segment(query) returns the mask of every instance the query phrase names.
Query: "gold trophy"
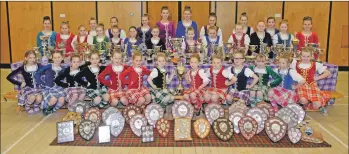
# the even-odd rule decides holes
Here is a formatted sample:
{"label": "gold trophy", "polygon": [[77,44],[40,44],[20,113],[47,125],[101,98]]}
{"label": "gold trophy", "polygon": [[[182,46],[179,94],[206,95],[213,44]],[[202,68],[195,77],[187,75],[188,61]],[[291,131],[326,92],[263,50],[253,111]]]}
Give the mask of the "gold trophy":
{"label": "gold trophy", "polygon": [[226,42],[228,43],[223,43],[226,49],[227,55],[226,54],[225,59],[230,65],[232,63],[231,59],[233,56],[233,52],[235,52],[231,50],[233,47],[232,43]]}
{"label": "gold trophy", "polygon": [[170,62],[171,58],[173,57],[172,52],[172,50],[163,50],[166,55],[168,59],[167,58],[168,62]]}
{"label": "gold trophy", "polygon": [[176,89],[177,95],[183,95],[184,89],[183,84],[182,86],[183,77],[185,74],[185,67],[182,62],[179,62],[176,68],[176,72],[178,79],[179,83]]}
{"label": "gold trophy", "polygon": [[172,60],[174,61],[172,61],[176,66],[176,62],[177,63],[182,59],[180,58],[185,57],[184,52],[183,54],[181,46],[184,38],[170,38],[170,41],[173,46],[173,47],[176,52],[174,53],[175,55],[173,56],[175,56]]}
{"label": "gold trophy", "polygon": [[245,56],[246,60],[248,63],[252,63],[255,58],[254,53],[255,55],[254,51],[255,52],[257,48],[257,45],[249,45],[249,49],[252,53],[253,54],[249,56]]}
{"label": "gold trophy", "polygon": [[39,50],[39,47],[33,47],[33,49],[36,55],[37,63],[40,63],[41,59],[41,54]]}
{"label": "gold trophy", "polygon": [[325,49],[320,49],[319,44],[315,43],[308,43],[307,46],[312,48],[313,50],[312,54],[314,59],[314,61],[318,62],[322,62],[321,61],[319,58],[321,53],[322,54],[324,50]]}

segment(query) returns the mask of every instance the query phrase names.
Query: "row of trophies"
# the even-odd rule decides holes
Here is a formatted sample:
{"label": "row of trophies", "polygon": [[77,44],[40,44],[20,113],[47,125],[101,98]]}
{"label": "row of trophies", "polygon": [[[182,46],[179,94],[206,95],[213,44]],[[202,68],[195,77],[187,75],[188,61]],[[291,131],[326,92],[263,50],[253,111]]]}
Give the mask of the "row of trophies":
{"label": "row of trophies", "polygon": [[[195,53],[199,54],[202,60],[201,63],[209,63],[212,56],[216,54],[221,56],[226,58],[225,59],[228,63],[232,63],[233,53],[237,51],[245,51],[246,46],[242,48],[240,44],[234,45],[231,43],[224,43],[224,47],[219,47],[216,43],[211,43],[206,46],[201,43],[197,43],[196,45],[189,45],[187,49],[183,49],[182,44],[185,38],[169,38],[172,49],[161,50],[161,46],[154,45],[152,49],[145,49],[144,44],[139,46],[131,43],[131,53],[136,50],[140,50],[145,56],[145,60],[149,63],[154,63],[155,55],[159,52],[163,52],[168,56],[168,61],[172,61],[175,66],[178,62],[183,61],[187,64],[189,64],[190,57]],[[124,51],[125,57],[124,55],[123,62],[126,63],[130,58],[126,53],[128,45],[119,45],[109,42],[105,42],[97,43],[94,45],[90,45],[87,43],[80,43],[74,42],[75,51],[71,54],[79,54],[84,61],[89,61],[91,52],[97,50],[100,54],[102,63],[106,64],[112,50],[117,50]],[[259,53],[267,55],[272,51],[276,56],[275,60],[277,60],[278,55],[282,53],[286,53],[299,57],[299,51],[297,50],[297,46],[300,41],[296,38],[292,40],[292,47],[287,47],[285,42],[282,44],[277,44],[274,46],[269,47],[266,43],[260,42],[260,45],[249,45],[248,48],[253,54],[259,47]],[[57,50],[50,46],[49,41],[50,36],[41,36],[42,42],[42,52],[41,54],[38,47],[33,47],[37,54],[38,61],[43,61],[52,57],[50,51]],[[313,54],[322,54],[323,49],[320,49],[318,44],[313,43],[309,43],[306,45],[313,48]],[[64,54],[65,52],[66,40],[62,40],[58,45],[58,50],[62,50]],[[247,63],[252,63],[255,58],[255,54],[245,56]],[[315,60],[319,62],[318,55]],[[212,53],[208,54],[210,50]]]}
{"label": "row of trophies", "polygon": [[151,103],[143,111],[138,107],[133,105],[129,105],[121,111],[111,106],[102,112],[97,108],[90,107],[86,106],[86,103],[80,102],[74,105],[73,111],[69,112],[63,119],[63,122],[57,123],[57,142],[60,143],[74,141],[74,133],[78,132],[83,139],[87,140],[91,140],[98,128],[98,135],[99,143],[111,142],[110,136],[118,137],[124,129],[127,123],[130,127],[132,132],[138,137],[142,137],[142,142],[154,142],[156,136],[153,130],[156,129],[160,137],[167,137],[173,128],[173,136],[175,141],[193,140],[191,133],[193,127],[196,135],[201,139],[208,137],[211,129],[218,138],[223,141],[228,141],[232,138],[234,138],[234,134],[241,134],[246,140],[250,140],[256,135],[265,132],[269,139],[273,142],[278,142],[284,138],[287,134],[290,141],[295,144],[301,140],[314,143],[321,143],[324,141],[321,133],[312,126],[307,124],[311,121],[304,121],[305,113],[301,106],[294,104],[290,104],[276,112],[275,112],[270,104],[265,102],[260,102],[256,107],[248,108],[243,101],[238,101],[229,107],[229,116],[226,117],[223,107],[218,104],[210,104],[205,107],[205,117],[197,118],[194,123],[191,122],[194,115],[194,107],[187,101],[180,100],[175,102],[171,108],[172,117],[174,118],[174,125],[168,120],[164,119],[164,110],[158,103]]}

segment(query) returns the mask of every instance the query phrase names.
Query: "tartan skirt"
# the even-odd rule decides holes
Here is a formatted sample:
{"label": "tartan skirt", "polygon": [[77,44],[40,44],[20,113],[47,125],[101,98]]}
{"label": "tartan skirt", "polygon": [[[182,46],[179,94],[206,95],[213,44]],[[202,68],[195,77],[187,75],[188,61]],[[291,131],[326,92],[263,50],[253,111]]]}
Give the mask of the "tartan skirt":
{"label": "tartan skirt", "polygon": [[103,87],[99,89],[86,89],[86,94],[89,98],[94,99],[99,96],[101,97],[103,95],[108,93],[108,91],[106,87]]}
{"label": "tartan skirt", "polygon": [[86,89],[82,87],[69,87],[65,89],[66,91],[66,101],[69,102],[74,103],[72,102],[71,101],[71,100],[74,94],[77,94],[79,96],[86,93]]}
{"label": "tartan skirt", "polygon": [[205,103],[204,96],[204,92],[205,94],[206,89],[204,88],[200,90],[198,90],[193,87],[190,88],[184,91],[184,94],[186,94],[190,95],[192,93],[196,93],[196,98],[195,100],[191,99],[190,99],[189,103],[190,101],[191,105],[192,103],[195,109],[199,109],[201,108],[203,103]]}
{"label": "tartan skirt", "polygon": [[268,94],[270,88],[269,87],[264,85],[260,86],[256,84],[255,86],[250,89],[253,91],[261,91],[263,94],[263,100],[268,101],[269,101]]}
{"label": "tartan skirt", "polygon": [[28,96],[33,95],[42,95],[43,90],[38,88],[24,87],[17,96],[18,101],[18,105],[22,106],[25,105],[26,99],[27,101]]}
{"label": "tartan skirt", "polygon": [[[223,103],[224,103],[228,95],[226,91],[227,90],[221,89],[210,87],[211,88],[207,88],[207,92],[211,95],[218,95],[219,99],[220,102]],[[207,102],[210,103],[212,102]]]}
{"label": "tartan skirt", "polygon": [[108,93],[110,97],[110,101],[115,100],[113,99],[118,99],[122,97],[126,97],[126,93],[123,91],[116,90],[110,89],[109,88]]}
{"label": "tartan skirt", "polygon": [[[270,103],[271,101],[272,106],[276,106],[279,105],[283,107],[286,107],[288,104],[295,103],[298,101],[298,97],[295,91],[286,89],[282,87],[277,87],[270,89],[272,91],[273,95],[273,97],[269,97]],[[276,99],[273,98],[277,97],[276,98]]]}
{"label": "tartan skirt", "polygon": [[46,87],[43,91],[43,101],[42,108],[44,109],[48,107],[49,102],[52,96],[53,97],[57,98],[57,99],[61,97],[65,97],[66,95],[65,91],[62,87],[56,86],[53,87]]}
{"label": "tartan skirt", "polygon": [[249,100],[251,99],[249,99],[250,95],[250,91],[248,90],[243,90],[239,91],[234,89],[231,89],[229,93],[229,95],[230,95],[234,98],[232,99],[236,98],[240,99],[244,101],[246,105],[250,104]]}
{"label": "tartan skirt", "polygon": [[169,97],[173,96],[172,95],[167,89],[154,89],[150,90],[150,93],[152,97],[153,102],[157,103],[158,104],[163,108],[166,108],[166,106],[172,103],[172,102],[164,100],[164,98]]}
{"label": "tartan skirt", "polygon": [[150,93],[149,89],[145,88],[146,87],[142,87],[139,89],[128,89],[126,92],[126,96],[129,101],[129,103],[133,104],[137,104],[136,103],[140,97],[145,97],[145,95],[150,94]]}
{"label": "tartan skirt", "polygon": [[[303,85],[297,89],[296,88],[297,95],[298,93],[298,98],[302,98],[303,97],[310,101],[311,102],[319,102],[323,105],[321,106],[325,106],[326,104],[330,99],[330,94],[327,93],[320,90],[317,86],[316,82],[312,83],[314,84],[307,84],[307,83]],[[307,107],[308,110],[313,110],[313,107],[310,103]]]}

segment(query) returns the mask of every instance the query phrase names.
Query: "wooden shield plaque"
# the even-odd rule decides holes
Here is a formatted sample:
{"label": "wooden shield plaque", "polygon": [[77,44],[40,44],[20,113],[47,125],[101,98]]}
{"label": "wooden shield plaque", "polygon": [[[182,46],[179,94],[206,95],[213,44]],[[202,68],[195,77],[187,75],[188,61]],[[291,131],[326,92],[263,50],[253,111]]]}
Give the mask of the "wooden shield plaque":
{"label": "wooden shield plaque", "polygon": [[292,128],[288,129],[288,137],[291,142],[295,144],[296,143],[297,143],[301,140],[302,136],[302,134],[300,130],[296,128]]}
{"label": "wooden shield plaque", "polygon": [[170,128],[170,124],[168,120],[162,118],[157,121],[155,126],[160,136],[165,137],[167,136],[169,132],[171,127]]}
{"label": "wooden shield plaque", "polygon": [[128,105],[123,111],[123,115],[125,119],[127,124],[130,124],[130,119],[137,114],[140,114],[141,112],[140,108],[136,107],[138,106],[132,105]]}
{"label": "wooden shield plaque", "polygon": [[132,129],[133,133],[139,137],[142,135],[141,130],[142,126],[146,126],[147,124],[146,118],[142,115],[140,114],[136,114],[138,115],[135,115],[131,118],[130,123],[131,131]]}
{"label": "wooden shield plaque", "polygon": [[304,120],[306,112],[305,114],[305,112],[302,107],[297,104],[293,103],[294,104],[289,104],[285,107],[289,108],[297,114],[298,118],[298,124],[302,122]]}
{"label": "wooden shield plaque", "polygon": [[147,119],[149,124],[153,126],[154,128],[155,126],[156,121],[163,117],[164,115],[164,110],[159,104],[155,103],[152,103],[148,105],[145,110],[145,116]]}
{"label": "wooden shield plaque", "polygon": [[272,107],[271,104],[265,102],[261,102],[257,104],[257,108],[258,107],[261,109],[267,114],[268,118],[274,117],[275,116],[275,112]]}
{"label": "wooden shield plaque", "polygon": [[267,116],[265,112],[261,109],[257,107],[254,107],[247,111],[246,116],[249,116],[253,118],[257,121],[258,124],[258,128],[256,134],[259,134],[264,128],[265,120],[267,120]]}
{"label": "wooden shield plaque", "polygon": [[94,107],[95,108],[90,108],[85,112],[84,117],[85,120],[90,120],[95,123],[96,127],[98,127],[101,121],[101,114],[98,108]]}
{"label": "wooden shield plaque", "polygon": [[223,117],[224,115],[224,110],[220,105],[216,104],[212,104],[214,103],[207,105],[205,108],[205,113],[207,120],[210,122],[211,126],[213,122],[220,117]]}
{"label": "wooden shield plaque", "polygon": [[276,113],[277,118],[278,117],[288,124],[288,129],[291,128],[296,127],[298,124],[298,117],[296,113],[292,111],[292,109],[285,107],[281,109]]}
{"label": "wooden shield plaque", "polygon": [[80,136],[86,140],[91,140],[94,135],[96,130],[96,126],[95,123],[90,120],[84,120],[80,123],[79,128],[79,132]]}
{"label": "wooden shield plaque", "polygon": [[285,136],[287,129],[287,123],[286,123],[279,118],[278,117],[274,117],[269,119],[265,122],[266,135],[267,134],[270,139],[274,142],[278,142],[280,140]]}
{"label": "wooden shield plaque", "polygon": [[256,133],[258,128],[258,124],[256,120],[253,118],[249,116],[247,116],[243,117],[238,123],[239,127],[241,133],[245,139],[250,140]]}
{"label": "wooden shield plaque", "polygon": [[191,118],[175,118],[174,135],[175,141],[192,140],[191,133]]}
{"label": "wooden shield plaque", "polygon": [[216,119],[213,124],[212,127],[214,132],[218,138],[224,141],[226,141],[230,140],[233,134],[233,126],[232,122],[227,119],[223,117],[219,117],[221,118]]}
{"label": "wooden shield plaque", "polygon": [[178,101],[176,101],[172,107],[172,110],[173,118],[192,118],[194,112],[194,108],[189,102],[182,100]]}
{"label": "wooden shield plaque", "polygon": [[57,143],[61,143],[74,141],[74,121],[66,121],[64,122],[58,122],[57,125]]}
{"label": "wooden shield plaque", "polygon": [[203,139],[204,138],[208,136],[209,134],[211,125],[210,124],[205,118],[201,118],[197,119],[193,124],[193,127],[195,132],[198,137]]}
{"label": "wooden shield plaque", "polygon": [[305,126],[300,129],[300,130],[302,134],[301,140],[307,142],[318,143],[322,143],[324,140],[322,135],[321,132],[314,127],[312,126]]}
{"label": "wooden shield plaque", "polygon": [[233,124],[233,126],[234,132],[238,134],[239,132],[240,134],[240,131],[238,125],[239,120],[245,116],[243,112],[244,111],[240,111],[236,110],[237,111],[233,112],[229,115],[229,119]]}

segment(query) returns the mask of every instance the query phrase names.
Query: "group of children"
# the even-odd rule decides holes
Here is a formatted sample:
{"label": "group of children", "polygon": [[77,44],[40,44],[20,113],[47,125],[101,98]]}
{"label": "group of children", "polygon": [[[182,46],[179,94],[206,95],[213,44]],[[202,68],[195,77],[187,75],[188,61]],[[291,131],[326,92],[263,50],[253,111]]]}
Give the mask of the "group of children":
{"label": "group of children", "polygon": [[[165,5],[161,10],[161,21],[157,22],[155,27],[150,28],[148,15],[142,16],[142,26],[138,28],[131,26],[127,38],[125,31],[118,27],[118,20],[115,16],[110,19],[111,28],[105,30],[103,24],[97,24],[95,19],[91,17],[89,32],[84,25],[79,26],[79,34],[75,36],[69,30],[69,22],[63,22],[61,26],[61,32],[57,34],[51,30],[51,21],[49,17],[43,18],[44,30],[38,33],[37,44],[42,55],[45,47],[49,48],[64,49],[64,54],[61,49],[52,52],[52,63],[44,66],[37,63],[35,51],[26,51],[23,65],[9,74],[7,78],[11,83],[23,87],[18,97],[18,104],[25,107],[26,111],[31,114],[40,112],[41,107],[45,116],[62,107],[66,102],[69,109],[77,101],[83,101],[87,98],[91,99],[90,105],[102,108],[110,105],[117,106],[120,102],[124,105],[133,104],[143,108],[152,101],[157,103],[164,107],[173,102],[174,98],[167,86],[173,79],[175,71],[168,72],[165,68],[167,61],[166,55],[161,52],[156,55],[156,67],[150,70],[142,65],[143,53],[131,50],[132,46],[144,44],[148,49],[158,45],[163,49],[171,49],[171,44],[169,40],[172,37],[185,37],[181,48],[187,50],[191,46],[201,43],[205,45],[214,44],[223,47],[222,31],[216,24],[217,17],[213,12],[209,16],[209,24],[202,27],[198,34],[196,22],[191,20],[191,9],[187,5],[184,10],[184,20],[178,23],[176,31],[172,21],[169,20],[169,10]],[[305,46],[309,43],[318,43],[317,33],[311,32],[311,17],[304,17],[303,22],[303,31],[296,34],[300,42],[297,48],[301,50],[300,60],[294,59],[288,55],[282,53],[278,58],[278,66],[276,70],[266,65],[269,58],[273,58],[273,54],[267,55],[259,54],[259,48],[255,51],[257,55],[255,61],[255,66],[246,66],[245,61],[245,55],[252,54],[248,49],[248,45],[258,45],[265,42],[268,46],[279,44],[289,47],[294,36],[287,31],[287,20],[280,21],[280,30],[275,28],[275,18],[271,17],[267,19],[268,29],[263,21],[259,21],[255,33],[252,27],[247,26],[247,16],[244,12],[228,41],[233,44],[234,48],[240,50],[233,53],[233,65],[227,68],[223,66],[224,57],[220,55],[214,55],[210,49],[208,54],[212,54],[211,66],[208,70],[200,69],[200,61],[201,57],[197,54],[193,54],[190,59],[190,68],[187,72],[185,78],[190,88],[184,91],[184,99],[192,103],[199,114],[202,109],[202,104],[208,103],[232,104],[235,98],[244,100],[247,105],[253,106],[262,101],[270,101],[275,111],[280,107],[284,107],[289,103],[300,103],[308,110],[319,110],[325,112],[324,107],[329,99],[329,95],[321,91],[316,85],[316,81],[328,77],[330,73],[323,64],[313,61],[312,48]],[[110,57],[112,63],[105,67],[100,64],[100,54],[98,50],[107,50],[107,42],[112,42]],[[91,45],[96,49],[90,54],[90,60],[82,65],[81,55],[72,54],[77,50],[79,54]],[[65,57],[69,58],[70,66],[65,68],[60,64]],[[125,55],[132,60],[132,64],[128,66],[122,62]],[[15,77],[20,73],[25,79],[21,82]],[[143,76],[147,76],[148,88],[143,84]],[[122,48],[113,48],[119,44]],[[322,75],[316,76],[316,72]]]}

